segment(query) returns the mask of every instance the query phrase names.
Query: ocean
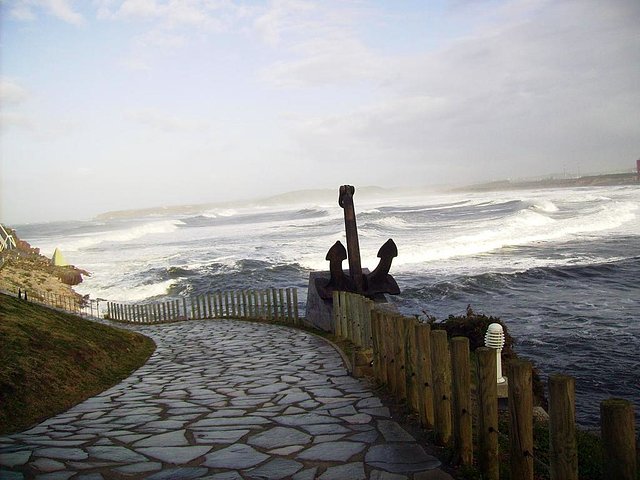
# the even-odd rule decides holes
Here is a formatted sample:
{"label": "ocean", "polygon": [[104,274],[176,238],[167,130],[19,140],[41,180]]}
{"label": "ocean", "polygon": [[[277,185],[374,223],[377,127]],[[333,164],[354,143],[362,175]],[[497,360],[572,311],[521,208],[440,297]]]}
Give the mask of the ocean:
{"label": "ocean", "polygon": [[[615,395],[640,403],[640,187],[573,188],[472,193],[434,193],[398,190],[356,189],[355,202],[363,267],[376,268],[378,248],[391,237],[399,248],[391,270],[403,293],[390,299],[405,315],[432,315],[440,319],[465,313],[468,304],[475,312],[502,318],[516,341],[516,352],[534,361],[544,378],[554,372],[576,377],[577,417],[582,426],[597,426],[600,400]],[[163,297],[176,297],[222,290],[273,287],[298,287],[300,302],[305,300],[309,271],[329,269],[324,255],[337,239],[346,244],[342,209],[337,205],[338,189],[334,192],[299,192],[268,201],[193,208],[186,214],[173,209],[147,210],[138,215],[102,217],[98,220],[13,226],[21,237],[50,257],[57,246],[69,262],[92,273],[76,290],[80,293],[115,301],[143,301]]]}

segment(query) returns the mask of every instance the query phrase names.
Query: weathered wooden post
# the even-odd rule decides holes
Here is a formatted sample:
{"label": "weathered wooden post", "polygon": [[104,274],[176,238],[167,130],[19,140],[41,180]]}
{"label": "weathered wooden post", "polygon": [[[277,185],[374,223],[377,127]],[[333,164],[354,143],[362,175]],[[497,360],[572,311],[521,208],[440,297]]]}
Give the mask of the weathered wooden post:
{"label": "weathered wooden post", "polygon": [[459,462],[464,465],[471,465],[473,462],[473,444],[471,394],[471,381],[470,374],[471,370],[469,344],[469,339],[465,337],[453,337],[450,342],[451,352],[454,431],[454,443]]}
{"label": "weathered wooden post", "polygon": [[208,318],[213,318],[215,317],[214,313],[213,304],[213,296],[211,293],[207,293],[207,298],[208,314]]}
{"label": "weathered wooden post", "polygon": [[416,335],[418,358],[418,385],[420,422],[426,429],[432,429],[435,423],[434,416],[434,405],[433,382],[431,362],[431,329],[429,325],[423,324],[418,324],[414,326],[414,331]]}
{"label": "weathered wooden post", "polygon": [[482,476],[488,480],[499,480],[498,436],[498,407],[497,384],[497,365],[495,349],[484,347],[480,347],[475,350],[477,361],[478,414],[479,465]]}
{"label": "weathered wooden post", "polygon": [[372,341],[373,363],[373,371],[374,379],[378,382],[380,382],[380,371],[379,364],[380,360],[379,353],[380,340],[378,330],[378,313],[373,310],[371,319]]}
{"label": "weathered wooden post", "polygon": [[398,365],[399,361],[397,357],[399,348],[397,344],[398,344],[399,339],[397,331],[397,323],[395,317],[391,315],[388,315],[386,320],[387,324],[387,329],[388,361],[387,372],[389,389],[396,398],[398,397],[398,385],[399,381],[397,376],[399,369]]}
{"label": "weathered wooden post", "polygon": [[286,321],[285,314],[285,304],[284,295],[284,291],[282,288],[278,290],[279,304],[280,309],[279,313],[279,317],[281,322],[285,322]]}
{"label": "weathered wooden post", "polygon": [[294,325],[300,325],[299,307],[298,300],[298,292],[297,288],[293,288],[293,297],[294,319]]}
{"label": "weathered wooden post", "polygon": [[386,315],[384,312],[380,311],[378,314],[378,328],[379,350],[379,380],[381,384],[389,385],[388,372],[388,343]]}
{"label": "weathered wooden post", "polygon": [[188,314],[186,297],[182,297],[183,308],[184,316],[184,320],[188,320]]}
{"label": "weathered wooden post", "polygon": [[340,298],[339,291],[333,289],[332,294],[332,311],[334,327],[334,334],[338,337],[342,337],[342,330],[340,322]]}
{"label": "weathered wooden post", "polygon": [[548,380],[549,390],[549,425],[550,447],[550,468],[551,480],[578,480],[578,462],[576,438],[575,409],[575,380],[571,377],[564,375],[551,375]]}
{"label": "weathered wooden post", "polygon": [[286,291],[287,313],[287,323],[289,324],[293,324],[293,308],[292,299],[291,288],[287,288]]}
{"label": "weathered wooden post", "polygon": [[395,343],[397,339],[394,337],[393,322],[391,315],[387,314],[385,317],[385,344],[387,361],[386,364],[386,382],[391,392],[395,395],[396,391],[395,362]]}
{"label": "weathered wooden post", "polygon": [[240,314],[242,319],[248,319],[252,317],[251,310],[250,299],[251,291],[243,290],[241,292],[241,305]]}
{"label": "weathered wooden post", "polygon": [[451,416],[451,360],[447,338],[447,332],[444,330],[431,330],[431,356],[434,396],[434,412],[435,420],[434,431],[436,438],[436,442],[441,445],[446,445],[450,442],[452,433]]}
{"label": "weathered wooden post", "polygon": [[271,290],[268,289],[264,292],[267,296],[267,321],[269,321],[273,320],[273,302],[271,296]]}
{"label": "weathered wooden post", "polygon": [[533,406],[532,383],[532,366],[530,362],[519,360],[512,360],[509,367],[508,386],[510,421],[510,455],[511,477],[524,480],[533,480]]}
{"label": "weathered wooden post", "polygon": [[274,288],[271,292],[273,299],[273,321],[277,323],[280,319],[280,314],[279,310],[280,308],[278,305],[278,290]]}
{"label": "weathered wooden post", "polygon": [[419,362],[418,345],[416,327],[418,323],[416,319],[410,318],[412,319],[407,319],[407,324],[405,327],[407,338],[407,380],[407,388],[409,404],[412,410],[419,413],[420,409],[419,382],[418,366]]}
{"label": "weathered wooden post", "polygon": [[611,398],[601,402],[601,432],[603,448],[603,478],[610,480],[636,480],[638,474],[637,469],[634,406],[632,402],[617,398]]}
{"label": "weathered wooden post", "polygon": [[405,401],[407,398],[407,371],[406,367],[407,353],[407,323],[404,317],[398,316],[394,320],[394,322],[398,336],[398,340],[396,344],[396,350],[397,354],[396,361],[396,373],[398,382],[397,389],[397,398],[401,401]]}

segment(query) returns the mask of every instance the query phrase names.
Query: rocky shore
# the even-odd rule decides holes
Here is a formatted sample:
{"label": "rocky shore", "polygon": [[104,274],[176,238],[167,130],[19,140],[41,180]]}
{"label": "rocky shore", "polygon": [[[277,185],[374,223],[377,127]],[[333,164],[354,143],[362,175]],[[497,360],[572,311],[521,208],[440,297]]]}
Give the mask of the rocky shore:
{"label": "rocky shore", "polygon": [[16,248],[0,252],[0,290],[15,294],[20,290],[24,292],[26,290],[30,296],[37,299],[46,293],[76,298],[79,302],[83,297],[74,291],[72,287],[82,282],[84,276],[90,273],[71,265],[59,266],[53,265],[52,260],[40,254],[39,248],[34,248],[27,242],[18,238],[15,232],[11,232],[16,241]]}

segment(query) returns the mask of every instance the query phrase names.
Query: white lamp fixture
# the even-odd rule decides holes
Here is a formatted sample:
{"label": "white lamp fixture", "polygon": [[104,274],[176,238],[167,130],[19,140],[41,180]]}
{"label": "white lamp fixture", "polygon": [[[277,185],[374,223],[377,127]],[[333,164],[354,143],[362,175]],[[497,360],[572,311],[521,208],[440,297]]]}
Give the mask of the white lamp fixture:
{"label": "white lamp fixture", "polygon": [[505,341],[503,327],[498,323],[491,323],[489,326],[485,336],[485,347],[496,349],[497,383],[503,383],[507,380],[502,376],[501,354]]}

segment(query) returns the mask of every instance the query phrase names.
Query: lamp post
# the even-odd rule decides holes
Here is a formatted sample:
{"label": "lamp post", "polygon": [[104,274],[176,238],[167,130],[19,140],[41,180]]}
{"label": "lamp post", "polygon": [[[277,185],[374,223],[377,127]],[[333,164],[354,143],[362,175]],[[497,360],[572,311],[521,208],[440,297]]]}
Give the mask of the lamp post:
{"label": "lamp post", "polygon": [[501,356],[502,349],[505,343],[505,340],[503,328],[499,323],[491,323],[489,326],[485,336],[485,347],[496,349],[497,382],[499,384],[507,382],[502,373]]}

